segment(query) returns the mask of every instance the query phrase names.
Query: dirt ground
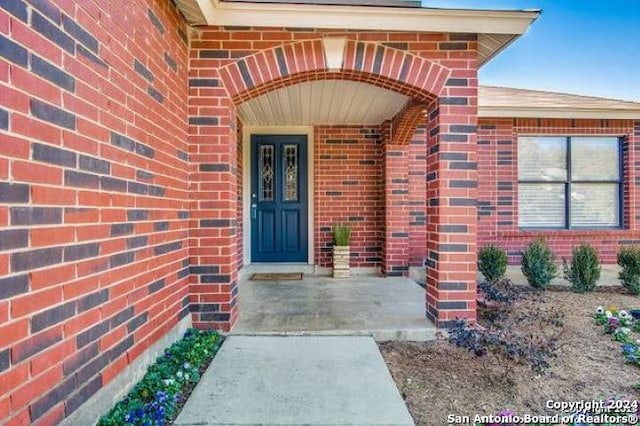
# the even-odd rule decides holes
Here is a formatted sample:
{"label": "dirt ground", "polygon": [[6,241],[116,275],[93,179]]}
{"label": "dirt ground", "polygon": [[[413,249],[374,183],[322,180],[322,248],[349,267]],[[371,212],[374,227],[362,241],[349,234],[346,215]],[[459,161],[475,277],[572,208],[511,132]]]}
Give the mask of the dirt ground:
{"label": "dirt ground", "polygon": [[[544,305],[560,308],[565,314],[563,329],[556,358],[550,360],[551,368],[543,375],[535,375],[529,366],[516,364],[509,360],[500,360],[490,354],[480,358],[462,348],[457,348],[442,340],[420,344],[414,343],[390,342],[379,345],[383,356],[410,411],[418,425],[437,426],[446,425],[448,414],[475,416],[494,414],[508,408],[519,414],[557,414],[544,408],[547,400],[563,401],[600,400],[615,396],[640,397],[640,392],[632,386],[640,382],[640,368],[625,363],[619,343],[610,340],[610,336],[602,335],[600,327],[595,324],[592,315],[596,307],[613,305],[621,309],[640,308],[640,298],[613,289],[587,294],[579,294],[557,290],[545,292],[541,299]],[[526,299],[518,302],[518,309],[525,309],[536,301]]]}

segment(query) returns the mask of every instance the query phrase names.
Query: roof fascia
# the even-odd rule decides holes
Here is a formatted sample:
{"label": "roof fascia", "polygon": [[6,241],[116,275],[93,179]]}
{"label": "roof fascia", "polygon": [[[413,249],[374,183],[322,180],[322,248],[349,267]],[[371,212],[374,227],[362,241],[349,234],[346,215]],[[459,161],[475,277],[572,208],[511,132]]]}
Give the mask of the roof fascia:
{"label": "roof fascia", "polygon": [[405,31],[468,33],[488,33],[522,35],[540,14],[540,10],[509,11],[444,9],[356,6],[345,6],[293,4],[246,3],[221,2],[217,0],[197,0],[209,25],[220,26],[294,27],[358,30]]}

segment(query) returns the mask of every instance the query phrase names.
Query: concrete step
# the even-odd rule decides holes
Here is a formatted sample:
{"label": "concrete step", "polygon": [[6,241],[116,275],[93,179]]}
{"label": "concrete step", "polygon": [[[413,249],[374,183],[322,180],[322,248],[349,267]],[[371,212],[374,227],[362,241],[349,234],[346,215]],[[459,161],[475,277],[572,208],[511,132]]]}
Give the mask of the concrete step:
{"label": "concrete step", "polygon": [[376,342],[394,341],[423,342],[435,340],[437,331],[436,327],[426,327],[424,328],[388,329],[364,330],[311,330],[289,331],[265,331],[253,332],[241,331],[226,333],[230,336],[372,336]]}

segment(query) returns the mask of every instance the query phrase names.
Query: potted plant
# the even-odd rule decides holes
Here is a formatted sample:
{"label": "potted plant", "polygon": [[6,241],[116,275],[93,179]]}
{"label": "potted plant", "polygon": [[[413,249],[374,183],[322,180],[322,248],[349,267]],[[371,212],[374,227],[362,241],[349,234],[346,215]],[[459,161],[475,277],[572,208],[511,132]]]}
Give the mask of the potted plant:
{"label": "potted plant", "polygon": [[333,230],[333,238],[334,242],[333,251],[333,278],[348,278],[350,275],[350,241],[351,229],[347,226],[340,224],[335,224]]}

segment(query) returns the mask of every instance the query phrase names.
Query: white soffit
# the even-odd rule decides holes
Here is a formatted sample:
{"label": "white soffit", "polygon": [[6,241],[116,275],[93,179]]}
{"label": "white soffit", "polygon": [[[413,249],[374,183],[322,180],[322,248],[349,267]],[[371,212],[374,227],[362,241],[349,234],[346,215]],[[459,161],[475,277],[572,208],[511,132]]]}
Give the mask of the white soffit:
{"label": "white soffit", "polygon": [[505,34],[478,34],[478,55],[479,65],[481,66],[487,62],[506,48],[519,37],[519,35]]}
{"label": "white soffit", "polygon": [[396,115],[408,101],[408,97],[401,94],[365,83],[341,80],[320,80],[300,83],[271,91],[238,105],[238,114],[243,124],[255,126],[303,126],[327,124],[343,125],[348,124],[378,124]]}
{"label": "white soffit", "polygon": [[197,0],[175,0],[175,4],[180,10],[189,24],[194,25],[206,25],[206,19],[199,4]]}

